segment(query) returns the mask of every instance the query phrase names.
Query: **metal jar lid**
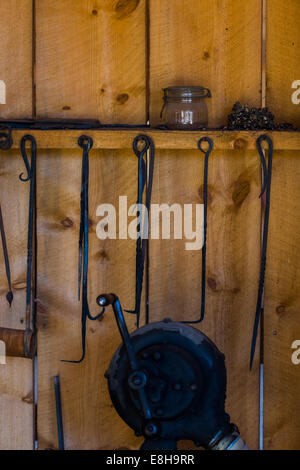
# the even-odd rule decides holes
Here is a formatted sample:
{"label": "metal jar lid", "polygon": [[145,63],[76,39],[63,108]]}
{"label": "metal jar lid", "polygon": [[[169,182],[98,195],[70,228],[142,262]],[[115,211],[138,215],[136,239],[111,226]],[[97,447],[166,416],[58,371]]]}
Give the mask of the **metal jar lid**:
{"label": "metal jar lid", "polygon": [[164,99],[172,98],[192,100],[194,98],[209,98],[211,97],[211,93],[209,89],[201,86],[171,86],[163,89],[164,93]]}

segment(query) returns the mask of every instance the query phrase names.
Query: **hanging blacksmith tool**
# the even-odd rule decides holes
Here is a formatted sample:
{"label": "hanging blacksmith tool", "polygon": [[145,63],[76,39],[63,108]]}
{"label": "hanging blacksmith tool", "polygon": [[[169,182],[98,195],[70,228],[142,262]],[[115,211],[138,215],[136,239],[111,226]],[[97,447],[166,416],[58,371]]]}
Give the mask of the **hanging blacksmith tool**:
{"label": "hanging blacksmith tool", "polygon": [[[26,299],[25,322],[25,330],[14,330],[6,328],[0,328],[0,339],[4,341],[6,345],[6,354],[8,355],[32,358],[35,352],[35,333],[34,322],[31,313],[32,290],[33,264],[34,223],[35,221],[35,200],[36,178],[36,142],[33,136],[29,135],[24,135],[21,140],[21,154],[26,168],[27,174],[25,178],[21,172],[19,179],[23,182],[30,181],[29,200],[28,228],[27,251],[27,264],[26,287]],[[31,144],[31,161],[29,164],[26,148],[27,141]]]}
{"label": "hanging blacksmith tool", "polygon": [[[184,321],[181,323],[195,324],[199,323],[204,320],[205,312],[205,305],[206,283],[206,255],[207,233],[207,201],[208,179],[208,162],[209,156],[213,148],[213,141],[208,137],[202,137],[198,142],[198,148],[205,156],[204,164],[203,185],[203,204],[204,208],[203,225],[203,236],[202,259],[202,266],[201,270],[202,274],[201,283],[201,308],[200,317],[198,320],[190,321]],[[204,142],[208,143],[208,148],[205,150],[202,145]]]}
{"label": "hanging blacksmith tool", "polygon": [[85,356],[86,348],[86,326],[87,318],[91,320],[96,320],[102,317],[104,313],[104,309],[96,316],[91,316],[87,297],[88,277],[88,250],[89,246],[88,239],[89,222],[88,217],[89,209],[88,205],[89,181],[89,152],[93,146],[93,139],[85,135],[79,136],[78,143],[79,147],[83,149],[82,161],[81,184],[80,209],[79,249],[78,274],[78,300],[82,295],[82,314],[81,318],[82,332],[82,357],[78,360],[64,360],[61,362],[78,363],[82,362]]}
{"label": "hanging blacksmith tool", "polygon": [[9,262],[8,252],[5,233],[3,218],[1,204],[0,205],[0,229],[2,242],[3,252],[5,264],[6,274],[8,285],[9,290],[6,295],[6,298],[9,304],[9,306],[11,306],[13,299],[13,295],[11,283],[10,263]]}
{"label": "hanging blacksmith tool", "polygon": [[[260,157],[263,174],[263,183],[261,193],[259,197],[262,197],[265,193],[265,208],[263,232],[263,237],[261,253],[260,271],[256,309],[253,330],[250,358],[250,370],[252,369],[258,332],[259,323],[262,312],[262,300],[263,294],[266,263],[268,233],[269,223],[270,203],[271,185],[272,169],[273,143],[271,138],[266,135],[260,135],[256,142],[257,149]],[[268,145],[268,167],[267,165],[262,145],[262,141],[266,141]]]}
{"label": "hanging blacksmith tool", "polygon": [[55,375],[57,376],[54,376],[54,388],[55,394],[56,410],[57,422],[58,434],[59,450],[64,450],[64,437],[63,424],[62,407],[61,400],[60,383],[60,379],[59,375]]}
{"label": "hanging blacksmith tool", "polygon": [[[138,159],[138,189],[137,200],[138,208],[140,208],[143,203],[143,195],[146,188],[145,203],[146,211],[142,222],[142,215],[141,210],[138,210],[137,236],[136,247],[136,275],[135,298],[135,305],[134,310],[127,310],[125,311],[136,315],[137,323],[137,327],[139,327],[141,302],[143,284],[145,260],[147,261],[149,245],[148,239],[149,231],[149,220],[153,178],[154,168],[154,157],[155,149],[153,141],[149,136],[140,134],[133,140],[133,149]],[[150,149],[149,170],[149,174],[147,170],[147,153]],[[146,310],[146,324],[149,320],[149,315]],[[142,143],[143,147],[139,148]]]}
{"label": "hanging blacksmith tool", "polygon": [[[27,172],[25,179],[22,172],[18,178],[23,182],[30,181],[29,205],[28,224],[27,258],[27,269],[26,292],[26,311],[25,322],[24,345],[24,352],[25,356],[28,356],[28,348],[27,337],[32,335],[32,327],[34,327],[32,320],[31,311],[32,282],[33,272],[33,254],[34,234],[35,212],[36,175],[36,142],[34,137],[30,135],[24,135],[21,140],[21,152]],[[31,164],[29,162],[26,150],[26,142],[31,143]]]}
{"label": "hanging blacksmith tool", "polygon": [[[6,298],[10,306],[11,306],[13,300],[13,296],[11,284],[11,277],[9,260],[8,253],[4,224],[1,206],[0,204],[0,228],[2,243],[4,258],[5,264],[6,274],[9,290],[6,295]],[[0,124],[0,150],[9,150],[11,147],[13,142],[12,139],[11,130],[9,126]]]}
{"label": "hanging blacksmith tool", "polygon": [[225,411],[226,379],[225,357],[217,348],[211,340],[198,330],[190,326],[167,319],[161,322],[150,323],[129,334],[118,297],[114,294],[102,294],[97,299],[97,303],[102,307],[112,306],[119,331],[123,342],[115,353],[105,375],[108,381],[108,386],[112,402],[119,415],[134,431],[137,436],[144,436],[145,440],[141,449],[146,450],[177,450],[177,440],[193,440],[196,445],[213,450],[246,450],[247,446],[240,437],[237,427],[230,423],[230,417]]}

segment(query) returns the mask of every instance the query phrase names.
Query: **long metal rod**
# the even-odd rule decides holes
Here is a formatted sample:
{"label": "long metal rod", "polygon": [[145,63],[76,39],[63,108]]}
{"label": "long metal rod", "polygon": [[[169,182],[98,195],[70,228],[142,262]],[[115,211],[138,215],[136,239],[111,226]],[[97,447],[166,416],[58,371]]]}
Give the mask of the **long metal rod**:
{"label": "long metal rod", "polygon": [[5,263],[5,267],[8,285],[9,290],[6,295],[6,298],[10,306],[11,306],[13,300],[13,296],[11,282],[11,276],[10,265],[9,261],[7,245],[3,219],[2,212],[1,203],[0,205],[0,228],[2,243],[4,259]]}
{"label": "long metal rod", "polygon": [[260,364],[260,408],[259,429],[259,450],[263,450],[264,448],[264,364]]}
{"label": "long metal rod", "polygon": [[[264,353],[264,330],[263,326],[264,320],[264,313],[263,309],[264,305],[264,293],[263,291],[262,301],[262,305],[261,322],[260,329],[261,327],[260,356],[260,370],[259,393],[259,450],[264,450]],[[266,0],[262,0],[262,8],[261,27],[262,31],[261,38],[261,91],[262,89],[261,98],[261,106],[264,107],[266,106],[266,51],[267,29],[267,4]],[[263,204],[261,207],[261,241],[263,237]],[[265,157],[265,150],[264,155]]]}
{"label": "long metal rod", "polygon": [[57,424],[58,432],[59,450],[65,450],[64,445],[64,434],[63,429],[62,408],[61,402],[60,385],[60,380],[59,375],[58,375],[54,377],[54,384],[55,394],[56,406]]}

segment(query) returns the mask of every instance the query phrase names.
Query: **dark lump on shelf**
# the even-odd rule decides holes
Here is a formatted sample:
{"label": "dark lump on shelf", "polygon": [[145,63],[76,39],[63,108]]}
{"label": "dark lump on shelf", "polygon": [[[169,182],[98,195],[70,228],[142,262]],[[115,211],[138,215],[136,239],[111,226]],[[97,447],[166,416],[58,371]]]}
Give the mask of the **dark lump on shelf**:
{"label": "dark lump on shelf", "polygon": [[261,129],[270,130],[294,130],[293,124],[289,123],[276,123],[274,115],[269,111],[268,107],[260,108],[256,108],[254,107],[250,108],[247,104],[243,105],[239,102],[236,102],[233,107],[231,112],[228,116],[228,125],[223,129],[234,130],[257,130]]}

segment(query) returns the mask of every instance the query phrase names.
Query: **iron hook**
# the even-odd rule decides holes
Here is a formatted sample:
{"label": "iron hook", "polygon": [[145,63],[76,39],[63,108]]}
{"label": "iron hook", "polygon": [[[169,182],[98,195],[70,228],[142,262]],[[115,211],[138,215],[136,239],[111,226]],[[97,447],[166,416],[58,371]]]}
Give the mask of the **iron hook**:
{"label": "iron hook", "polygon": [[36,153],[36,142],[35,138],[31,135],[24,135],[21,140],[21,153],[27,172],[27,176],[25,179],[23,176],[23,172],[19,175],[19,179],[23,182],[25,182],[29,181],[32,177],[32,168],[29,162],[26,150],[26,141],[29,141],[31,144],[31,159]]}
{"label": "iron hook", "polygon": [[259,196],[260,198],[263,195],[266,189],[267,183],[267,171],[266,162],[262,147],[261,145],[264,140],[268,143],[268,158],[270,158],[270,156],[273,152],[273,143],[271,139],[266,135],[262,135],[260,136],[259,136],[256,142],[256,146],[260,157],[263,173],[263,183],[261,192]]}

